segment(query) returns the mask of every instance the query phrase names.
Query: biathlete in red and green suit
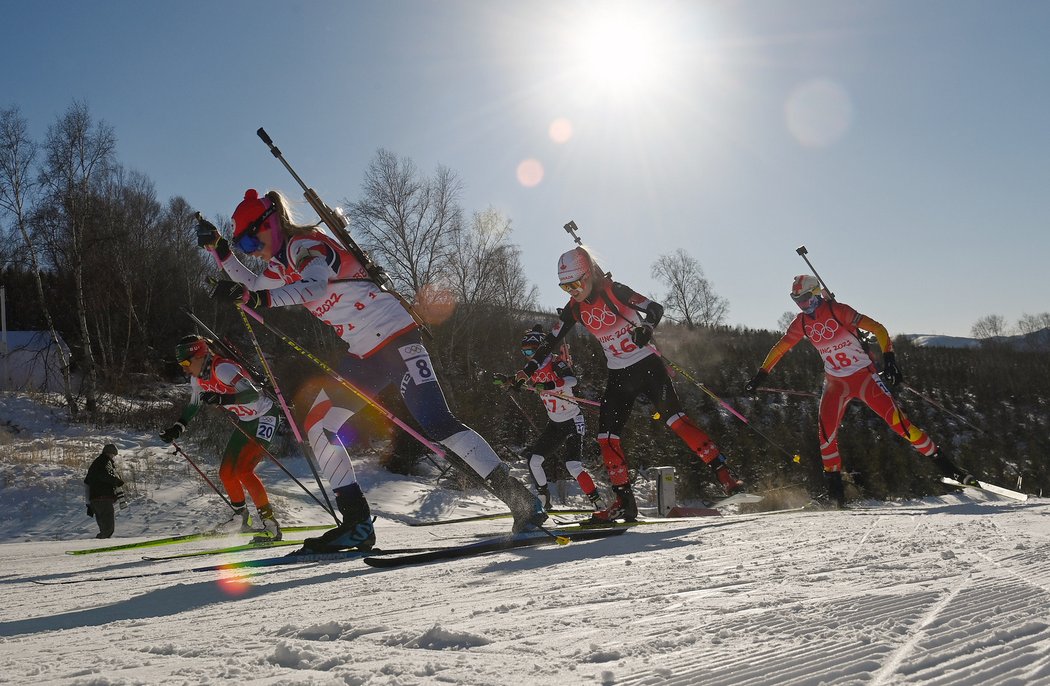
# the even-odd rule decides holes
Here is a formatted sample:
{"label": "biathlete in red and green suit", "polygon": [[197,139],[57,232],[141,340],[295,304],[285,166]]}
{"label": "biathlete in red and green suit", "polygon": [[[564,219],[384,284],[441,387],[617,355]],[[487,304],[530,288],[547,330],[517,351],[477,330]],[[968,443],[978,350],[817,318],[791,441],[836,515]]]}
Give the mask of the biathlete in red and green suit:
{"label": "biathlete in red and green suit", "polygon": [[257,387],[243,366],[233,360],[222,357],[213,352],[207,339],[194,335],[182,337],[176,346],[176,360],[190,376],[191,396],[178,421],[159,435],[168,444],[177,439],[204,404],[215,404],[234,415],[240,427],[231,433],[223,452],[219,475],[236,513],[241,516],[242,530],[251,530],[251,520],[245,499],[245,491],[251,497],[264,528],[262,533],[277,540],[281,539],[281,532],[264,486],[255,471],[277,432],[280,416],[271,399]]}
{"label": "biathlete in red and green suit", "polygon": [[[824,362],[825,380],[821,396],[818,422],[820,449],[829,495],[838,507],[844,507],[845,497],[841,476],[842,462],[838,447],[838,429],[850,402],[856,398],[865,403],[897,433],[908,440],[916,451],[930,458],[942,473],[965,483],[973,482],[972,476],[952,463],[924,431],[910,422],[896,402],[887,385],[895,386],[904,379],[896,363],[890,336],[883,325],[849,306],[824,297],[819,280],[811,275],[799,275],[794,278],[790,296],[801,310],[782,337],[771,349],[756,374],[745,386],[747,393],[754,394],[780,359],[805,337],[816,349]],[[883,371],[881,376],[858,337],[859,329],[874,334],[883,352]]]}
{"label": "biathlete in red and green suit", "polygon": [[538,360],[545,359],[578,323],[598,339],[605,353],[609,372],[605,391],[601,401],[597,439],[616,499],[608,509],[595,514],[596,519],[624,519],[633,522],[637,517],[637,506],[629,481],[627,460],[621,444],[620,434],[637,396],[644,394],[654,405],[667,424],[705,464],[710,465],[727,495],[741,490],[744,484],[730,472],[724,456],[708,435],[687,416],[657,351],[650,343],[653,332],[664,312],[661,305],[638,294],[625,285],[612,280],[611,275],[603,272],[584,248],[579,247],[562,255],[558,264],[560,287],[572,296],[546,342],[518,374],[515,380],[525,383],[538,368]]}

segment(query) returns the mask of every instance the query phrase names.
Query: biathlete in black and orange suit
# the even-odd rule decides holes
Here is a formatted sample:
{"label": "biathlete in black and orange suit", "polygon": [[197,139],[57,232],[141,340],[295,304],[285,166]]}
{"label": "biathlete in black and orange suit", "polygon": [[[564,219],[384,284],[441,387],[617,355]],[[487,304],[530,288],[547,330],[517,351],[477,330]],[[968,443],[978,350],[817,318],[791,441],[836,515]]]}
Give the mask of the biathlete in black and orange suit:
{"label": "biathlete in black and orange suit", "polygon": [[[577,377],[563,350],[548,354],[545,359],[535,358],[536,352],[547,339],[547,334],[539,323],[523,335],[520,349],[525,357],[538,363],[538,367],[527,382],[538,392],[549,419],[541,434],[528,449],[529,468],[546,509],[551,510],[551,504],[547,476],[543,466],[544,460],[560,447],[564,445],[564,464],[567,471],[576,481],[594,506],[598,509],[601,498],[593,479],[583,466],[582,459],[586,423],[579,404],[573,401]],[[505,375],[495,374],[497,384],[507,383],[511,380]]]}
{"label": "biathlete in black and orange suit", "polygon": [[629,481],[627,461],[619,435],[638,396],[644,394],[654,405],[667,424],[705,464],[710,465],[727,495],[741,490],[744,484],[731,473],[724,456],[708,435],[685,414],[673,385],[655,347],[651,346],[652,335],[663,314],[663,307],[614,280],[600,269],[586,249],[579,247],[561,255],[558,265],[560,287],[571,295],[571,300],[561,311],[560,320],[534,357],[514,379],[523,384],[538,368],[537,360],[542,360],[562,341],[578,322],[598,339],[605,353],[609,372],[605,391],[601,401],[597,439],[616,499],[609,508],[594,515],[596,519],[614,519],[637,520],[637,506]]}
{"label": "biathlete in black and orange suit", "polygon": [[[883,325],[849,306],[824,297],[819,280],[811,275],[798,275],[794,279],[790,295],[801,311],[789,325],[785,334],[771,349],[756,374],[744,387],[749,394],[755,394],[779,360],[804,338],[816,348],[824,362],[825,378],[820,401],[818,426],[821,457],[830,497],[840,509],[846,503],[841,474],[842,462],[838,447],[838,429],[850,402],[856,398],[865,403],[897,433],[909,441],[917,452],[932,459],[934,464],[944,475],[964,483],[973,483],[973,477],[950,461],[924,430],[911,423],[897,404],[887,385],[895,386],[904,379],[896,363],[890,336]],[[859,329],[874,334],[883,352],[883,371],[881,376],[858,337]]]}
{"label": "biathlete in black and orange suit", "polygon": [[281,417],[273,402],[252,380],[246,369],[236,361],[217,355],[210,346],[208,339],[195,335],[187,335],[176,344],[176,360],[190,376],[191,396],[178,421],[159,435],[167,444],[176,440],[204,404],[213,404],[232,414],[238,421],[240,428],[232,432],[223,451],[219,474],[235,512],[241,519],[242,530],[252,531],[250,515],[245,500],[246,490],[255,505],[263,527],[259,534],[280,541],[281,533],[264,485],[254,472],[277,433]]}

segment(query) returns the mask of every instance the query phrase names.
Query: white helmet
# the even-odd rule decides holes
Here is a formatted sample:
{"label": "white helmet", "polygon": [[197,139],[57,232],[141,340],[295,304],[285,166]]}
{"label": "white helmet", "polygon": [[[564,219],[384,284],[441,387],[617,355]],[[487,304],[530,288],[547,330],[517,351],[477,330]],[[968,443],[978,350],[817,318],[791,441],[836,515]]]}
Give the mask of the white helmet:
{"label": "white helmet", "polygon": [[794,301],[802,300],[811,295],[820,295],[821,287],[819,280],[814,275],[805,274],[794,277],[790,295]]}
{"label": "white helmet", "polygon": [[583,279],[593,272],[593,262],[586,250],[581,247],[577,247],[561,255],[558,262],[558,275],[560,284],[568,284]]}

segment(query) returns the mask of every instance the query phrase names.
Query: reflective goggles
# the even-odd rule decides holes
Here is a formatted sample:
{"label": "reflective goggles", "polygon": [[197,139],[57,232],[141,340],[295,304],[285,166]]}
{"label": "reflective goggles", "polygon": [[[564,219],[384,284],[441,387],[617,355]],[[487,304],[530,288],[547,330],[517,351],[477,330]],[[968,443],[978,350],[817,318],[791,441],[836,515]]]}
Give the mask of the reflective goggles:
{"label": "reflective goggles", "polygon": [[270,205],[257,220],[253,222],[238,236],[234,238],[234,246],[242,252],[246,254],[250,254],[258,251],[263,247],[262,241],[258,238],[258,234],[266,220],[273,214],[276,209],[276,203]]}
{"label": "reflective goggles", "polygon": [[522,352],[524,356],[529,357],[531,357],[535,354],[536,350],[535,348],[522,348]]}
{"label": "reflective goggles", "polygon": [[815,300],[818,296],[816,293],[808,292],[797,296],[792,296],[793,301],[802,309],[806,309],[812,306]]}
{"label": "reflective goggles", "polygon": [[582,278],[570,282],[564,283],[559,284],[560,288],[569,293],[578,290],[583,290],[584,281]]}
{"label": "reflective goggles", "polygon": [[185,368],[188,368],[192,363],[192,358],[188,358],[183,360],[179,361],[179,365]]}

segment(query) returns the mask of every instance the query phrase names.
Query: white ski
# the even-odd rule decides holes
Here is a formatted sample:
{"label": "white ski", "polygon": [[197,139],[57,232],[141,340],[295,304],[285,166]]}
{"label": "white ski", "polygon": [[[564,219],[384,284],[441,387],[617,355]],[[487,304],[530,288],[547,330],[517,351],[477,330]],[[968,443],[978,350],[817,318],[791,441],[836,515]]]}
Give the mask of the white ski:
{"label": "white ski", "polygon": [[968,485],[947,477],[942,477],[941,481],[946,484],[962,488],[976,488],[998,496],[1022,502],[1027,501],[1029,495],[981,481]]}

